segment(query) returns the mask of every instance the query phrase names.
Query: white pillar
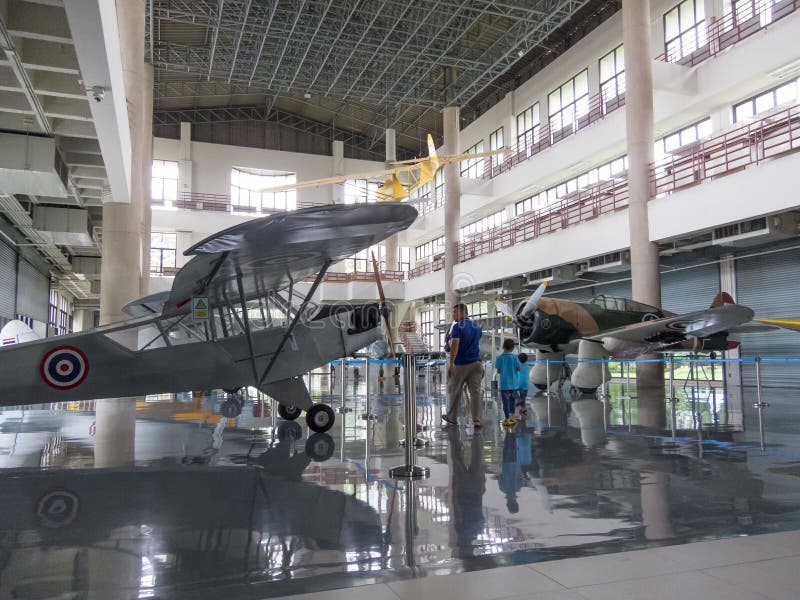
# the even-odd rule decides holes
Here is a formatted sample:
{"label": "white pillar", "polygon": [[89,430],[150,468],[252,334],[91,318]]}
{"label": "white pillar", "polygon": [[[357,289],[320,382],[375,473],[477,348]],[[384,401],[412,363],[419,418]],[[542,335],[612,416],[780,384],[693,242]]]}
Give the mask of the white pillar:
{"label": "white pillar", "polygon": [[[332,141],[332,176],[345,175],[344,162],[344,142],[339,140]],[[334,204],[344,204],[344,185],[333,184],[331,187],[331,202]]]}
{"label": "white pillar", "polygon": [[[724,371],[725,393],[725,404],[728,415],[728,424],[741,424],[743,420],[742,370],[740,362],[730,362],[723,365],[715,365],[715,375],[720,369]],[[720,273],[720,291],[728,293],[737,302],[737,280],[735,256],[731,254],[722,255],[719,265]],[[741,351],[739,347],[727,351],[722,355],[727,359],[740,359]],[[736,340],[737,336],[731,336]]]}
{"label": "white pillar", "polygon": [[[385,244],[386,260],[386,269],[390,271],[395,271],[399,270],[399,260],[398,235],[396,234],[386,240]],[[385,132],[385,138],[386,140],[385,148],[386,169],[393,167],[389,163],[396,160],[396,131],[392,128],[387,128]]]}
{"label": "white pillar", "polygon": [[[457,261],[457,251],[460,233],[459,225],[460,221],[460,165],[456,162],[444,165],[445,199],[445,221],[444,225],[445,251],[444,285],[446,310],[449,313],[458,301],[456,297],[453,283],[454,266]],[[444,155],[455,155],[461,153],[460,142],[460,109],[456,106],[447,106],[443,110]]]}
{"label": "white pillar", "polygon": [[143,87],[147,85],[144,66],[144,33],[145,5],[144,0],[117,0],[116,5],[118,24],[120,35],[120,50],[131,135],[131,200],[129,204],[109,202],[103,205],[103,257],[101,265],[101,299],[100,320],[102,324],[123,320],[125,316],[121,309],[125,304],[140,297],[143,268],[142,220],[143,212],[141,206],[143,201],[142,178],[143,143],[141,122],[144,112],[141,107]]}
{"label": "white pillar", "polygon": [[[623,0],[623,38],[625,50],[626,92],[625,96],[627,141],[629,201],[628,216],[629,220],[632,291],[633,299],[655,307],[661,307],[661,293],[658,244],[650,241],[648,212],[652,189],[650,178],[650,170],[654,160],[653,81],[650,17],[650,0]],[[649,385],[663,388],[664,376],[663,364],[658,363],[639,363],[636,368],[637,376],[637,386]]]}
{"label": "white pillar", "polygon": [[143,297],[149,294],[150,268],[150,233],[152,221],[151,187],[153,152],[153,135],[152,131],[153,113],[153,99],[154,67],[150,64],[144,64],[144,84],[141,89],[141,106],[140,137],[142,154],[141,163],[141,191],[142,231],[141,239],[142,251],[142,269],[139,296]]}
{"label": "white pillar", "polygon": [[192,127],[191,123],[185,122],[180,122],[180,144],[179,167],[179,194],[191,195],[193,189],[192,170],[191,135]]}

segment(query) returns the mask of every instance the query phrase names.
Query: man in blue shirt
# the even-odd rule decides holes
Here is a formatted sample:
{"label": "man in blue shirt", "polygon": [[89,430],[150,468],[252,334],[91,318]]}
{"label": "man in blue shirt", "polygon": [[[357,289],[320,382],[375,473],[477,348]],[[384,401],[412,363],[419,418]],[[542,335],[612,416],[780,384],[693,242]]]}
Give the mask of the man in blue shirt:
{"label": "man in blue shirt", "polygon": [[441,417],[447,424],[452,425],[456,424],[464,386],[468,388],[471,404],[472,419],[476,429],[481,427],[481,420],[482,410],[480,385],[483,374],[483,367],[480,361],[479,344],[482,333],[480,327],[468,318],[468,310],[465,304],[461,303],[455,306],[453,310],[453,318],[455,322],[451,328],[450,363],[448,387],[448,400],[447,413]]}

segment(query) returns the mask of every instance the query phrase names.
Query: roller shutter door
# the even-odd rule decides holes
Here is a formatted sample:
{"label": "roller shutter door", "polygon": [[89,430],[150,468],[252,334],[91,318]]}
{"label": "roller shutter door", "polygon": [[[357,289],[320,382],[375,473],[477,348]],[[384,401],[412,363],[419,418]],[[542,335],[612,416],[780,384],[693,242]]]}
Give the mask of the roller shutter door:
{"label": "roller shutter door", "polygon": [[[758,317],[793,318],[800,316],[800,304],[797,299],[800,294],[800,250],[796,249],[778,253],[736,260],[738,302],[753,309]],[[742,357],[800,357],[800,333],[782,330],[773,332],[741,335]],[[762,368],[762,381],[766,387],[800,387],[800,363],[767,364]],[[745,365],[743,372],[744,385],[755,385],[754,368]]]}
{"label": "roller shutter door", "polygon": [[[548,291],[548,296],[555,298],[569,300],[576,302],[588,302],[594,294],[593,292],[593,288],[587,287],[579,289],[569,290],[569,286],[567,286],[566,291],[562,292],[557,290],[552,292]],[[575,282],[575,287],[586,285],[579,282]]]}
{"label": "roller shutter door", "polygon": [[49,294],[49,276],[41,273],[25,260],[21,260],[19,264],[19,270],[17,282],[17,313],[44,323],[48,322]]}
{"label": "roller shutter door", "polygon": [[717,264],[712,264],[671,272],[665,272],[661,274],[662,297],[662,305],[664,309],[679,314],[708,308],[720,290],[719,268]]}
{"label": "roller shutter door", "polygon": [[[595,295],[603,294],[607,296],[625,298],[630,299],[632,294],[631,287],[631,282],[629,278],[628,280],[599,285],[593,287]],[[620,273],[620,277],[624,277],[628,275]]]}
{"label": "roller shutter door", "polygon": [[15,310],[16,288],[16,274],[17,256],[15,251],[8,245],[0,241],[0,318],[9,320],[14,318]]}

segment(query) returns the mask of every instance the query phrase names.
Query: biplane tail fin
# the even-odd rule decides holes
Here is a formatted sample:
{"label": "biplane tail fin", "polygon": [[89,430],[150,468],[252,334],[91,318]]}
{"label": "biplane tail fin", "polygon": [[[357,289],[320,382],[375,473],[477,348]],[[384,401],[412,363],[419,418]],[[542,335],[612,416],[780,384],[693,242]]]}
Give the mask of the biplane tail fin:
{"label": "biplane tail fin", "polygon": [[0,331],[0,346],[4,347],[26,342],[33,341],[41,339],[39,335],[34,332],[33,329],[21,320],[11,320]]}
{"label": "biplane tail fin", "polygon": [[798,332],[800,332],[800,319],[779,319],[761,318],[757,318],[756,321],[770,325],[776,326],[780,328]]}
{"label": "biplane tail fin", "polygon": [[710,306],[710,308],[717,308],[727,304],[731,305],[736,304],[731,295],[726,292],[719,292],[716,296]]}
{"label": "biplane tail fin", "polygon": [[427,141],[429,157],[429,161],[434,164],[438,166],[439,164],[439,160],[435,145],[431,134],[427,134]]}

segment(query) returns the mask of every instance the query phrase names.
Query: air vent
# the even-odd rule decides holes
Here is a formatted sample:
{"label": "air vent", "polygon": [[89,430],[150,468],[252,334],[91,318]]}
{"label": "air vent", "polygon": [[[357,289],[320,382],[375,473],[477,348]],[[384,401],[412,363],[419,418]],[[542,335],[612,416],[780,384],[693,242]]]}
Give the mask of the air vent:
{"label": "air vent", "polygon": [[796,230],[796,218],[794,212],[780,215],[769,216],[731,224],[713,229],[713,243],[719,245],[740,247],[759,244],[763,243],[770,239],[777,239],[792,236]]}
{"label": "air vent", "polygon": [[578,278],[575,265],[564,265],[557,267],[549,268],[529,273],[526,278],[528,285],[538,285],[544,282],[555,284],[576,281]]}
{"label": "air vent", "polygon": [[590,258],[585,262],[580,265],[579,271],[584,272],[609,272],[614,273],[627,271],[630,267],[630,255],[628,251],[621,251]]}

